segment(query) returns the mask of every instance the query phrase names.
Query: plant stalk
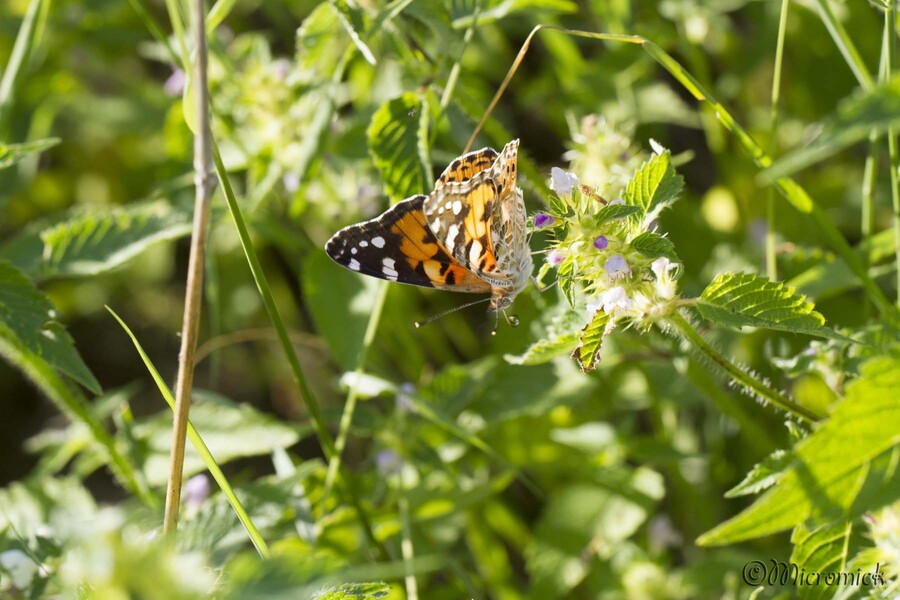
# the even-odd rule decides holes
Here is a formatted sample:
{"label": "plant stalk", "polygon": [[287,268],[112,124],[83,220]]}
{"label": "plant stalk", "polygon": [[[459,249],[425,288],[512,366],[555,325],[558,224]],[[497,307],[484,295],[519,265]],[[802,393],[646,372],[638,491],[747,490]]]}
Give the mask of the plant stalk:
{"label": "plant stalk", "polygon": [[696,350],[718,366],[730,376],[734,382],[753,391],[756,395],[795,416],[812,423],[822,420],[824,416],[815,413],[791,400],[779,391],[759,380],[735,365],[703,339],[701,335],[696,330],[680,312],[674,311],[667,317],[668,321]]}
{"label": "plant stalk", "polygon": [[[894,127],[890,127],[887,132],[889,153],[891,192],[895,238],[896,288],[896,305],[900,308],[900,172],[900,153],[898,149],[897,132]],[[896,46],[894,26],[896,18],[896,11],[894,0],[891,0],[885,12],[884,41],[886,52],[886,59],[883,72],[885,80],[889,80],[893,72],[893,68],[896,63]]]}
{"label": "plant stalk", "polygon": [[[778,103],[779,105],[785,34],[790,0],[782,0],[779,22],[771,96],[769,131],[769,155],[773,156],[777,149],[776,137],[777,133]],[[767,276],[772,282],[777,280],[776,233],[775,228],[775,190],[769,185],[767,196],[766,270]]]}
{"label": "plant stalk", "polygon": [[204,5],[203,0],[192,0],[195,42],[195,57],[193,78],[196,116],[194,144],[195,200],[193,225],[185,297],[185,302],[178,373],[176,383],[176,403],[173,424],[172,448],[164,518],[164,532],[173,533],[177,527],[183,471],[184,454],[194,370],[194,363],[201,312],[203,281],[209,222],[210,182],[208,166],[210,162],[207,63]]}

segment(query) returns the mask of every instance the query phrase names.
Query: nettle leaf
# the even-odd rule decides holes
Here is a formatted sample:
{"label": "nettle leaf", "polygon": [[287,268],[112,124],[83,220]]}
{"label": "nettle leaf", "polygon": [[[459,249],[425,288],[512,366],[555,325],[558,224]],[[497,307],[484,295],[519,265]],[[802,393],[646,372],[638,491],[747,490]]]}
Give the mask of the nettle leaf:
{"label": "nettle leaf", "polygon": [[804,296],[795,296],[794,289],[780,282],[773,282],[764,277],[743,273],[727,273],[718,275],[702,293],[697,303],[697,308],[703,317],[719,325],[738,330],[746,326],[811,335],[842,340],[849,339],[824,327],[825,319]]}
{"label": "nettle leaf", "polygon": [[539,340],[526,349],[524,353],[519,355],[505,354],[504,359],[511,364],[518,365],[536,365],[546,363],[561,355],[570,353],[572,349],[579,341],[579,336],[578,332],[567,332],[552,339]]}
{"label": "nettle leaf", "polygon": [[674,262],[680,262],[675,251],[674,244],[667,238],[659,234],[651,232],[644,232],[633,239],[629,244],[630,248],[649,258],[667,257]]}
{"label": "nettle leaf", "polygon": [[595,226],[613,220],[628,217],[641,212],[641,208],[637,206],[625,204],[608,204],[599,210],[592,218],[592,224]]}
{"label": "nettle leaf", "polygon": [[[77,212],[63,221],[40,228],[29,229],[1,249],[0,256],[8,259],[30,275],[42,280],[63,277],[96,275],[125,263],[156,243],[179,238],[190,234],[192,226],[190,213],[176,208],[167,202],[159,201],[93,212]],[[33,256],[39,247],[43,249],[40,256]]]}
{"label": "nettle leaf", "polygon": [[340,19],[342,24],[357,48],[366,60],[372,65],[376,65],[376,60],[370,49],[361,38],[360,34],[365,28],[363,20],[363,13],[356,4],[352,5],[346,0],[330,0],[329,4],[333,7]]}
{"label": "nettle leaf", "polygon": [[420,155],[419,143],[422,112],[426,110],[420,97],[412,92],[408,92],[397,98],[386,102],[374,114],[367,132],[370,155],[382,176],[386,193],[396,202],[414,194],[426,192],[430,184],[428,175]]}
{"label": "nettle leaf", "polygon": [[57,145],[62,141],[58,138],[47,138],[26,143],[16,144],[7,144],[0,142],[0,169],[4,169],[13,166],[30,155],[42,152]]}
{"label": "nettle leaf", "polygon": [[7,262],[0,260],[0,336],[10,343],[23,347],[41,358],[52,367],[77,381],[96,394],[101,393],[101,387],[76,350],[74,342],[63,325],[55,319],[55,308],[51,302],[23,273]]}
{"label": "nettle leaf", "polygon": [[604,339],[613,329],[615,321],[611,319],[611,315],[599,308],[590,322],[585,326],[581,333],[578,345],[571,355],[576,361],[584,373],[594,370],[599,363],[601,346]]}
{"label": "nettle leaf", "polygon": [[[190,416],[191,422],[200,434],[219,465],[238,458],[271,453],[274,446],[288,447],[300,440],[300,429],[261,412],[246,404],[238,404],[220,395],[208,391],[194,390]],[[148,452],[145,468],[148,480],[152,485],[165,484],[169,469],[168,465],[171,442],[171,412],[167,409],[135,425],[133,430],[136,438],[146,445]],[[185,449],[184,476],[192,475],[205,469],[202,459],[192,445]]]}
{"label": "nettle leaf", "polygon": [[671,204],[676,200],[684,185],[684,180],[675,170],[670,161],[671,154],[668,150],[659,154],[655,154],[639,168],[623,193],[625,204],[640,207],[645,218],[652,218],[662,209]]}
{"label": "nettle leaf", "polygon": [[[852,528],[851,523],[842,520],[835,523],[810,528],[805,525],[799,525],[792,531],[791,542],[795,545],[789,561],[809,573],[845,572],[846,568],[847,555]],[[808,599],[833,598],[841,580],[837,579],[831,586],[825,580],[821,580],[814,585],[801,585],[797,590],[802,598]]]}
{"label": "nettle leaf", "polygon": [[900,443],[900,404],[896,400],[896,391],[900,385],[900,359],[881,356],[863,365],[861,377],[848,385],[845,399],[837,405],[830,419],[795,447],[794,458],[778,483],[744,511],[700,537],[698,543],[706,546],[727,544],[771,534],[796,526],[811,518],[832,520],[839,517],[861,512],[891,500],[900,493],[895,482],[896,466],[891,450]]}
{"label": "nettle leaf", "polygon": [[575,277],[576,267],[575,258],[571,255],[566,257],[560,265],[557,271],[557,278],[559,286],[568,303],[569,307],[574,309],[575,305],[575,290],[576,286]]}
{"label": "nettle leaf", "polygon": [[313,600],[378,600],[387,596],[390,591],[390,586],[385,583],[355,583],[351,584],[343,584],[338,587],[325,589],[320,591],[313,596]]}
{"label": "nettle leaf", "polygon": [[754,466],[740,483],[725,493],[725,497],[730,498],[759,493],[775,484],[781,477],[783,472],[789,465],[794,456],[783,450],[777,450]]}

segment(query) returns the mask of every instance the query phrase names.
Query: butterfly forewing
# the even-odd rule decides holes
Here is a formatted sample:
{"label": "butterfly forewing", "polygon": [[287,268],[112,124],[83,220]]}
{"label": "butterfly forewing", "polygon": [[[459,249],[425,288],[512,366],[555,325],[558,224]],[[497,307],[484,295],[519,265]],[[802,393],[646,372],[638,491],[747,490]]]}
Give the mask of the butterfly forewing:
{"label": "butterfly forewing", "polygon": [[442,173],[436,182],[435,189],[436,189],[447,183],[459,183],[467,181],[478,173],[488,169],[492,166],[499,154],[490,147],[486,147],[479,150],[468,153],[454,160]]}
{"label": "butterfly forewing", "polygon": [[447,289],[453,291],[479,293],[490,292],[490,285],[459,264],[438,241],[426,224],[423,209],[424,195],[418,195],[398,203],[377,218],[344,228],[335,234],[327,243],[325,249],[327,254],[338,263],[354,271],[386,280],[420,286]]}

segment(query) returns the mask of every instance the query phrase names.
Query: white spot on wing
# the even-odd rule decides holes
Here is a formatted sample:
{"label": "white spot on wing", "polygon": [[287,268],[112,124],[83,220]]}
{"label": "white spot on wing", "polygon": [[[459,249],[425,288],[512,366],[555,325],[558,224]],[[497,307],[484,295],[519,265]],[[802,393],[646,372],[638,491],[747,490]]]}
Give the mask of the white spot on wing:
{"label": "white spot on wing", "polygon": [[351,253],[352,255],[356,255],[358,251],[358,248],[354,247],[352,248],[351,249]]}
{"label": "white spot on wing", "polygon": [[449,227],[447,231],[447,235],[445,240],[445,244],[449,249],[453,246],[459,232],[459,228],[458,224],[454,223]]}
{"label": "white spot on wing", "polygon": [[366,240],[362,240],[359,244],[360,247],[364,248],[368,246],[368,242]]}
{"label": "white spot on wing", "polygon": [[348,265],[348,268],[355,271],[359,271],[361,266],[359,262],[355,259],[351,259]]}
{"label": "white spot on wing", "polygon": [[479,264],[483,248],[481,244],[478,240],[473,240],[472,243],[469,255],[469,261],[473,268],[477,268],[478,264]]}
{"label": "white spot on wing", "polygon": [[375,236],[371,241],[374,246],[378,248],[383,248],[385,244],[385,242],[384,238],[380,236]]}
{"label": "white spot on wing", "polygon": [[452,205],[452,208],[454,215],[458,215],[461,212],[462,208],[462,204],[460,200],[456,200]]}
{"label": "white spot on wing", "polygon": [[384,258],[382,261],[383,266],[382,271],[386,278],[392,281],[397,281],[398,273],[395,269],[395,259],[391,258]]}

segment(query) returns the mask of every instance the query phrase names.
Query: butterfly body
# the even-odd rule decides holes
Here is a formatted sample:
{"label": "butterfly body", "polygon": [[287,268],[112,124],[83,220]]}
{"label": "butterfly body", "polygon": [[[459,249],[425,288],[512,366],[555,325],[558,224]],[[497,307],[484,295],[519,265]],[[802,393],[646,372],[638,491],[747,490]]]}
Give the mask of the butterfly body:
{"label": "butterfly body", "polygon": [[505,310],[525,286],[532,273],[532,263],[527,241],[525,208],[521,190],[516,186],[517,139],[505,146],[501,153],[485,148],[459,157],[440,175],[431,194],[413,196],[394,205],[378,217],[340,230],[326,244],[326,252],[333,260],[354,271],[395,282],[467,293],[491,293],[491,310]]}

